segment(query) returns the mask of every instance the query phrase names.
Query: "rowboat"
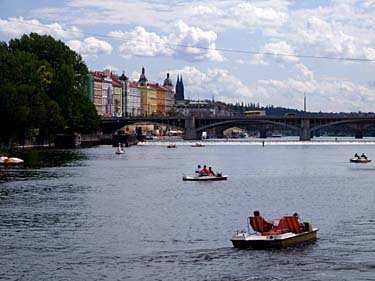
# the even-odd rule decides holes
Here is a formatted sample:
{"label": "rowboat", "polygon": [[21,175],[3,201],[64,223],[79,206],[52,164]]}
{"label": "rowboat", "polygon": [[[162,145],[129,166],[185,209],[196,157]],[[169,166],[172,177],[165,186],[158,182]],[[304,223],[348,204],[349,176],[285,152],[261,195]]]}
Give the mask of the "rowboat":
{"label": "rowboat", "polygon": [[244,231],[238,232],[230,239],[235,248],[253,248],[257,249],[274,248],[283,248],[300,244],[316,240],[317,236],[318,228],[313,228],[310,223],[306,222],[301,224],[296,216],[285,216],[279,219],[274,220],[273,223],[269,223],[260,216],[256,216],[252,217],[249,217],[249,223],[255,232],[252,233]]}
{"label": "rowboat", "polygon": [[0,164],[3,165],[17,165],[25,163],[23,162],[25,161],[19,158],[13,157],[11,157],[9,158],[5,156],[1,156],[0,159]]}
{"label": "rowboat", "polygon": [[351,158],[350,161],[352,163],[368,163],[372,161],[369,159],[363,158],[353,157],[355,158]]}
{"label": "rowboat", "polygon": [[184,174],[183,178],[183,181],[218,181],[227,180],[228,176],[226,175],[207,176],[186,176]]}

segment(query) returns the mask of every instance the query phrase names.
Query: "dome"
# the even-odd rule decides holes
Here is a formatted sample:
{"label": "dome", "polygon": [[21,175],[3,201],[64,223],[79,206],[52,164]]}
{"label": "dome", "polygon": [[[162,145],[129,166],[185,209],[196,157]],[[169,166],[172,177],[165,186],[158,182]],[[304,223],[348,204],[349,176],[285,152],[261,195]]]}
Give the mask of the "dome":
{"label": "dome", "polygon": [[119,80],[124,81],[128,80],[128,77],[124,75],[126,74],[123,72],[121,76],[120,75]]}
{"label": "dome", "polygon": [[168,86],[173,87],[173,85],[172,81],[169,76],[169,73],[167,73],[167,77],[164,81],[163,87],[164,86]]}

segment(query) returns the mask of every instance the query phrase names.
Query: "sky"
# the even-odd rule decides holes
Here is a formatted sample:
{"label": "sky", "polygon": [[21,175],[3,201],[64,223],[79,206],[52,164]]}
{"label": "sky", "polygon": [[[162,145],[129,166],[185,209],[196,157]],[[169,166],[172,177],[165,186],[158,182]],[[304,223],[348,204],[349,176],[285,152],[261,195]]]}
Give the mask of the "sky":
{"label": "sky", "polygon": [[31,32],[50,35],[62,41],[82,56],[91,71],[110,69],[120,75],[123,71],[132,80],[138,80],[143,66],[149,82],[162,83],[169,72],[174,85],[178,75],[182,75],[185,88],[185,99],[213,99],[231,103],[240,102],[303,109],[303,98],[306,94],[308,111],[341,112],[375,112],[375,0],[334,0],[320,1],[264,0],[230,1],[226,0],[174,1],[148,0],[68,0],[58,1],[36,0],[0,0],[0,40],[5,42]]}

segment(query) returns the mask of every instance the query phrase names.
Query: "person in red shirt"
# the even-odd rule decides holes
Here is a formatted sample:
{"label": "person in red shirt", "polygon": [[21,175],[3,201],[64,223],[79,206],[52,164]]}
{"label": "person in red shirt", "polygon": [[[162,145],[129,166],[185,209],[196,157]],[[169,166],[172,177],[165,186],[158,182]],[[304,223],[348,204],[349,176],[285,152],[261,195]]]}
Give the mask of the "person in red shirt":
{"label": "person in red shirt", "polygon": [[205,175],[209,175],[210,171],[209,173],[209,170],[208,170],[206,165],[205,164],[202,170],[204,176]]}

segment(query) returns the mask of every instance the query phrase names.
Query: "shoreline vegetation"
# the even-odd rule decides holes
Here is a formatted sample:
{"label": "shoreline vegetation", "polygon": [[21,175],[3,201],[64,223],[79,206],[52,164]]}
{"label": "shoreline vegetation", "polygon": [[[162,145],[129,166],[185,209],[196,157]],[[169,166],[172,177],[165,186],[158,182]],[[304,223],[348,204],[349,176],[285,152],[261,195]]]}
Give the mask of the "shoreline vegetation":
{"label": "shoreline vegetation", "polygon": [[72,50],[61,41],[56,40],[50,36],[32,33],[28,35],[24,35],[19,39],[11,39],[8,44],[0,41],[0,74],[0,144],[10,147],[16,144],[23,144],[29,142],[42,144],[48,142],[53,142],[57,133],[89,133],[94,132],[99,128],[100,120],[93,104],[86,95],[86,84],[88,69],[81,56]]}

